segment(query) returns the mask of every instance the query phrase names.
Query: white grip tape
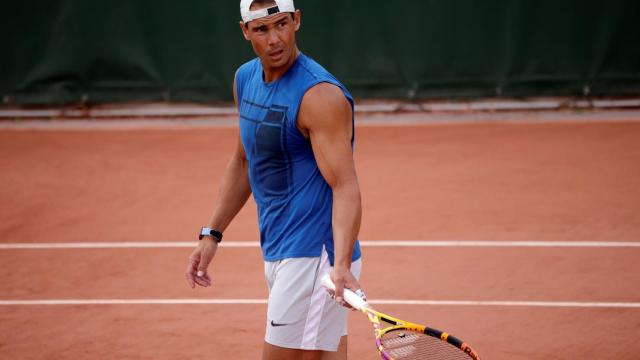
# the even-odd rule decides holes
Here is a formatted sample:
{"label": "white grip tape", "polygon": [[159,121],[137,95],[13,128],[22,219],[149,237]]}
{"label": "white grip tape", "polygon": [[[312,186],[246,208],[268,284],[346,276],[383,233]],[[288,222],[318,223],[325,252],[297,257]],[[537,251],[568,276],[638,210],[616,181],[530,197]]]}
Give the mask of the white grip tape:
{"label": "white grip tape", "polygon": [[[356,310],[360,310],[363,308],[367,308],[369,307],[368,303],[355,293],[349,289],[344,288],[343,294],[344,300]],[[326,288],[335,291],[335,286],[329,274],[325,274],[321,279],[321,284]]]}

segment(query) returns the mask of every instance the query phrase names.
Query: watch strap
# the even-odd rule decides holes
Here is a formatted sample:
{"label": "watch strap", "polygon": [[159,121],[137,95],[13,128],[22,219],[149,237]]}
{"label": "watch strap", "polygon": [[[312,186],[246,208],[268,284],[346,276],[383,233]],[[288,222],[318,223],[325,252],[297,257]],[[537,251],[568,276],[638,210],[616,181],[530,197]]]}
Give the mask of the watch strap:
{"label": "watch strap", "polygon": [[216,242],[221,242],[222,240],[223,235],[220,231],[206,227],[202,227],[199,236],[199,240],[203,240],[201,239],[206,236],[210,236],[213,237]]}

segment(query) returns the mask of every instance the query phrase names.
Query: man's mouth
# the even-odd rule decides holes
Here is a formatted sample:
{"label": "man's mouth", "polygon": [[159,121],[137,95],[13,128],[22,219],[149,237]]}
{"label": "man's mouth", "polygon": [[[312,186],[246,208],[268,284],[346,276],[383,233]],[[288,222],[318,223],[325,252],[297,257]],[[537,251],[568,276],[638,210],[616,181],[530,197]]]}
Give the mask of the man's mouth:
{"label": "man's mouth", "polygon": [[269,53],[269,57],[274,58],[272,59],[276,59],[278,58],[283,54],[284,50],[282,49],[275,51]]}

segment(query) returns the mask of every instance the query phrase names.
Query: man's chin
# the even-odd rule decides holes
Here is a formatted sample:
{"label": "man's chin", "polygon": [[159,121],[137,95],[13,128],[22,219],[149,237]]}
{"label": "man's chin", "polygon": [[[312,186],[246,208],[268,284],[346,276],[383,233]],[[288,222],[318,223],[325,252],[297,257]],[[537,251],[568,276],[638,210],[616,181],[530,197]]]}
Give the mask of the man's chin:
{"label": "man's chin", "polygon": [[284,57],[282,58],[277,60],[273,60],[269,58],[267,59],[266,63],[269,68],[276,69],[284,67],[287,63],[287,59]]}

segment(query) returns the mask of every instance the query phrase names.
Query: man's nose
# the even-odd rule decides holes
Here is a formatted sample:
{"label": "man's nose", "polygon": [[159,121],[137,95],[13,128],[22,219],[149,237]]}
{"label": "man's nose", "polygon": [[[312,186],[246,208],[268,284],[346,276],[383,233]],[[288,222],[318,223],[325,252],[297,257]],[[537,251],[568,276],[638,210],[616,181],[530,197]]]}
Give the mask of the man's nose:
{"label": "man's nose", "polygon": [[275,29],[273,29],[268,32],[268,42],[270,45],[275,44],[276,44],[279,42],[279,38],[278,33]]}

